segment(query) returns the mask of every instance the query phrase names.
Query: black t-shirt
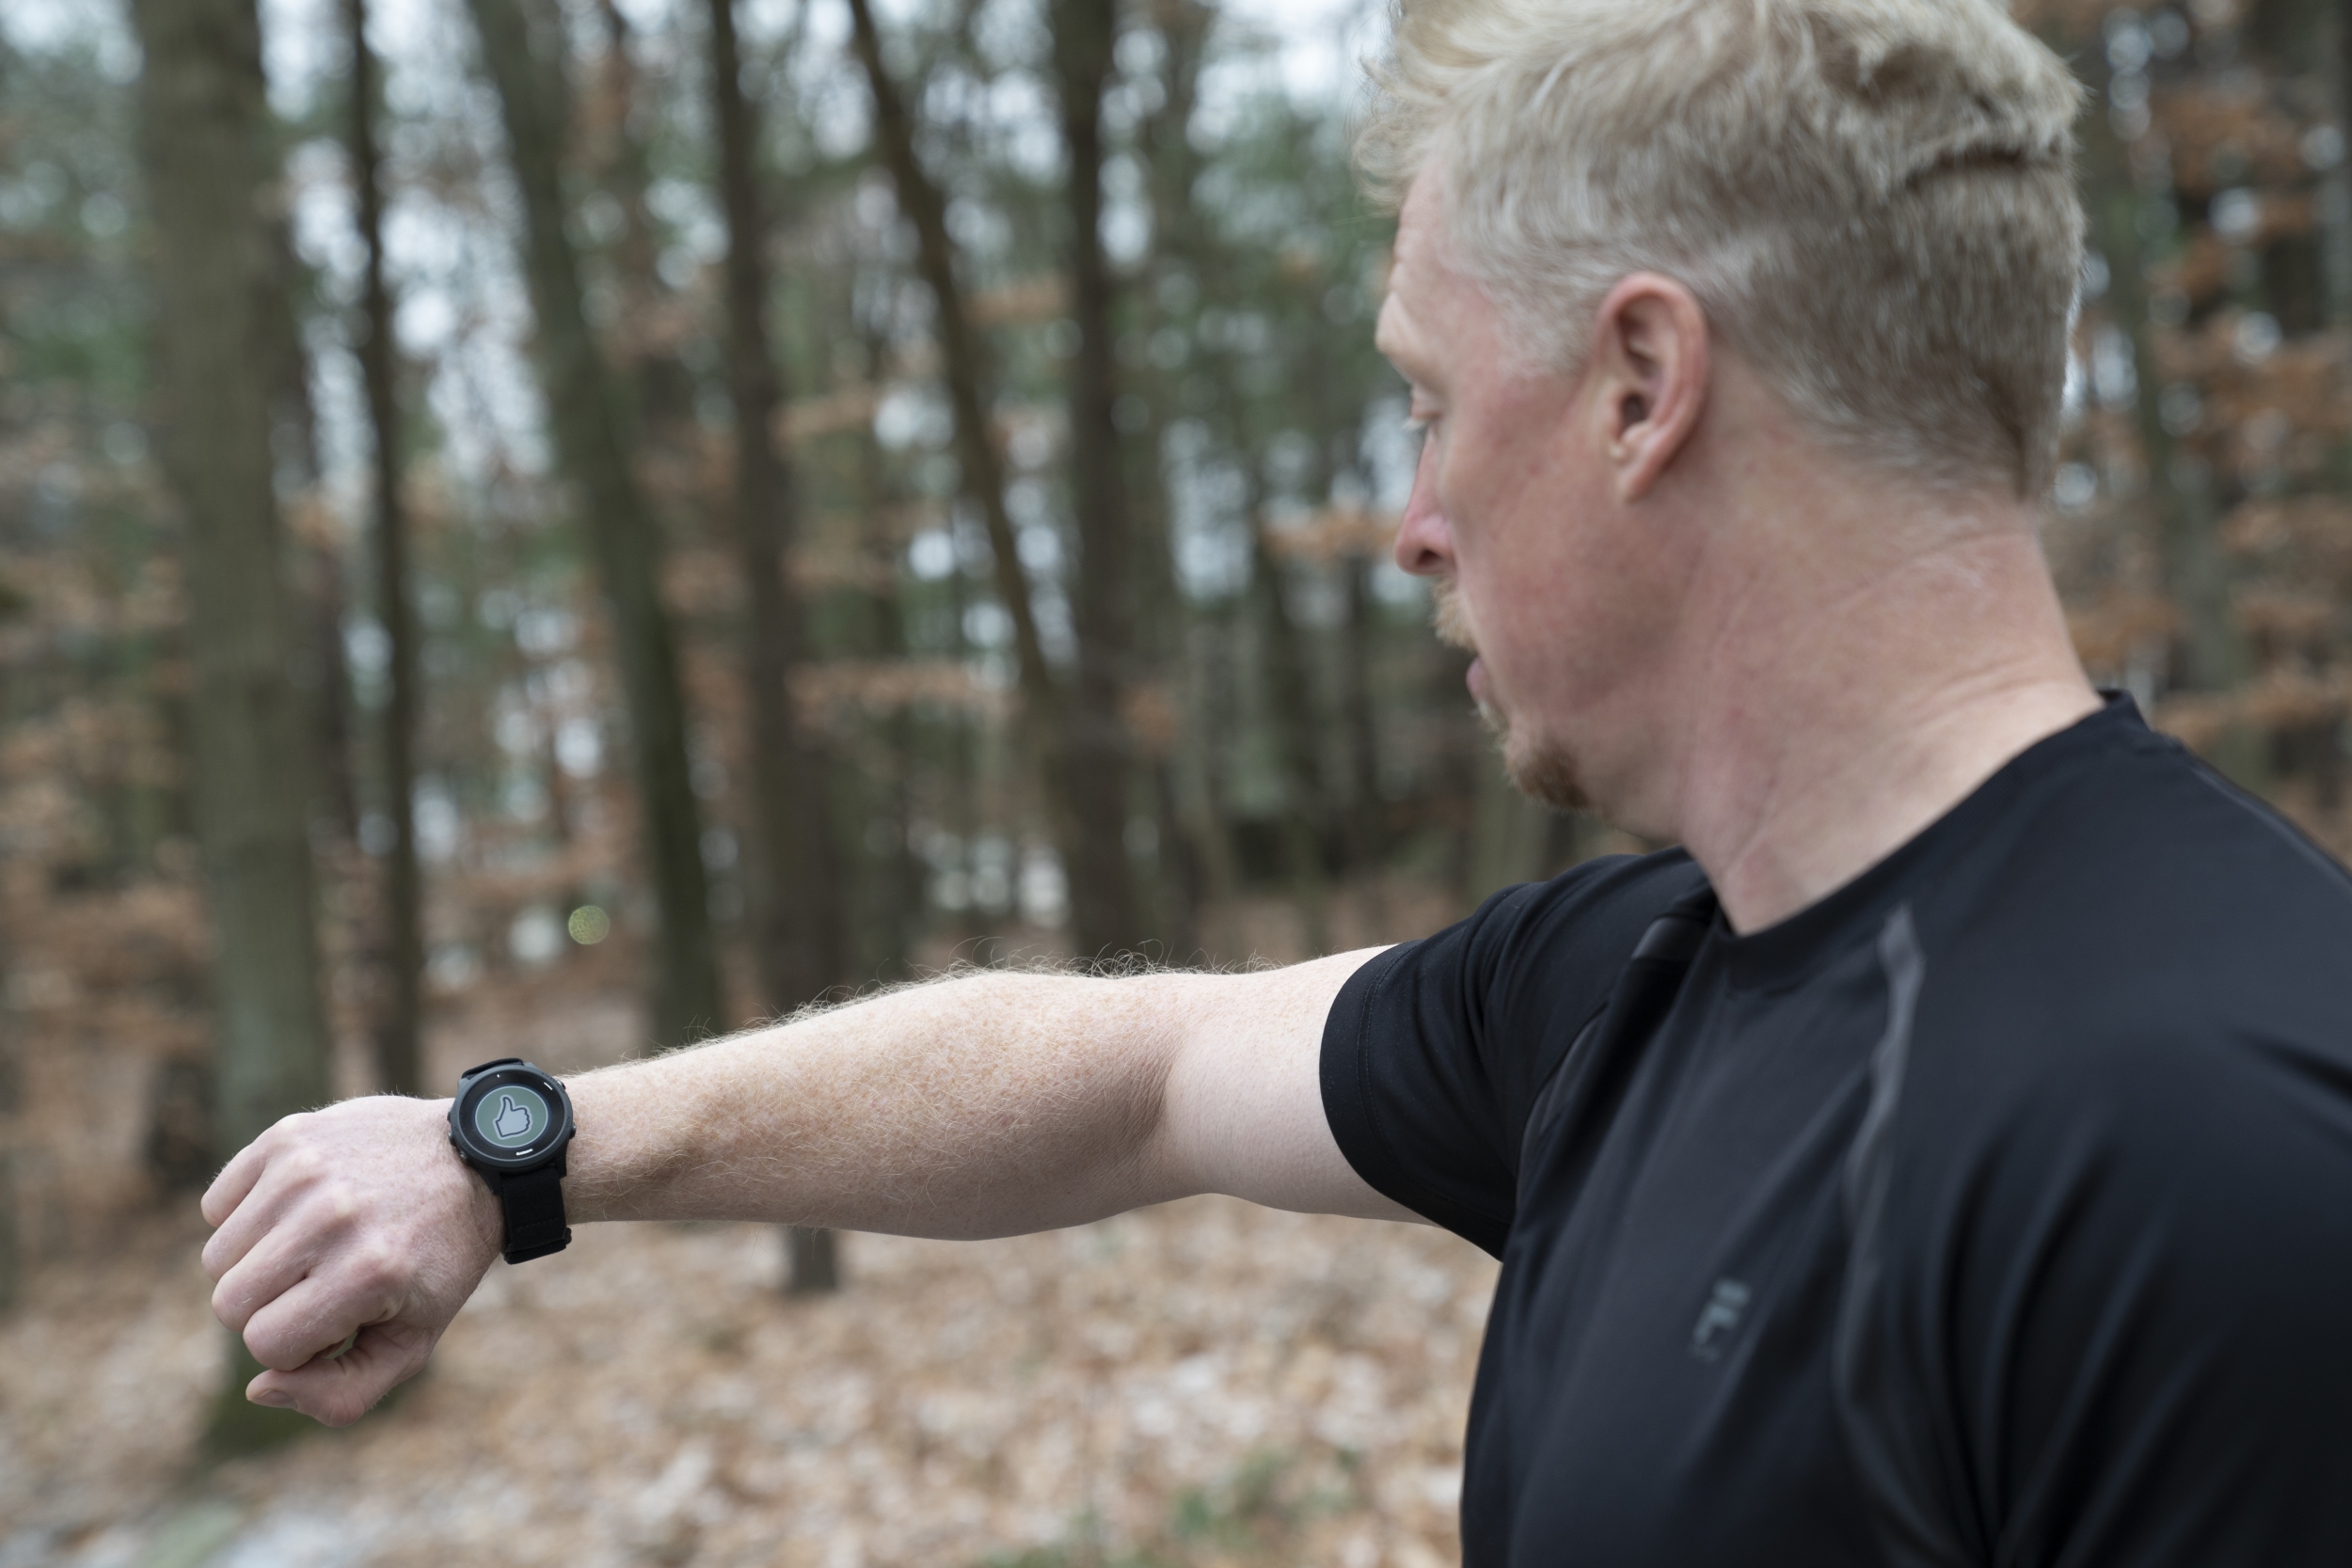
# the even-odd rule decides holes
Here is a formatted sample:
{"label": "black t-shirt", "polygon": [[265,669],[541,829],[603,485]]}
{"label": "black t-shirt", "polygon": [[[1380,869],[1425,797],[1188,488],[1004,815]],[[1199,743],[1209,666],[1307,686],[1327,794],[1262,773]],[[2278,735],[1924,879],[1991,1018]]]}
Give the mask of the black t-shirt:
{"label": "black t-shirt", "polygon": [[1463,924],[1379,956],[1349,980],[1327,1021],[1322,1069],[1327,1115],[1347,1158],[1374,1187],[1503,1259],[1470,1411],[1462,1528],[1470,1568],[1869,1565],[2352,1565],[2352,879],[2283,823],[2214,777],[2119,700],[2023,753],[1932,827],[1843,889],[1766,931],[1731,934],[1699,869],[1681,852],[1599,861],[1493,897]]}

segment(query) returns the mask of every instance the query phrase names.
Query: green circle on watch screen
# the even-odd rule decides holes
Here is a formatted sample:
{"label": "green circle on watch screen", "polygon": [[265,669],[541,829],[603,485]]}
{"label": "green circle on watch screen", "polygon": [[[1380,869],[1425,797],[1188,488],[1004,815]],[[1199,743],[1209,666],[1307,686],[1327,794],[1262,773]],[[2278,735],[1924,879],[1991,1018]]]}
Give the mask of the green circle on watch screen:
{"label": "green circle on watch screen", "polygon": [[517,1149],[532,1144],[553,1121],[550,1106],[543,1096],[528,1086],[504,1085],[485,1092],[477,1102],[472,1118],[476,1132],[488,1145],[504,1149]]}

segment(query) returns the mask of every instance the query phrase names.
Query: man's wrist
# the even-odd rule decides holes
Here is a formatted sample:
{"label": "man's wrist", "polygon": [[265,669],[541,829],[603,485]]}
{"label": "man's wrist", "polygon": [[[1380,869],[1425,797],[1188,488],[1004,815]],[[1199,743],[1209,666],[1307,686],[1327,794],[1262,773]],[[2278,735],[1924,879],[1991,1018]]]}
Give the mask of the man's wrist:
{"label": "man's wrist", "polygon": [[499,1250],[511,1265],[564,1251],[572,1239],[561,1182],[567,1169],[567,1148],[578,1126],[564,1082],[533,1064],[506,1056],[466,1070],[447,1117],[448,1139],[454,1152],[479,1178],[495,1203],[499,1217]]}
{"label": "man's wrist", "polygon": [[440,1149],[443,1157],[459,1174],[466,1195],[463,1212],[470,1230],[485,1252],[495,1256],[502,1248],[504,1225],[500,1200],[481,1173],[464,1160],[448,1136],[448,1122],[453,1101],[446,1097],[439,1100],[417,1101],[426,1119],[424,1132]]}

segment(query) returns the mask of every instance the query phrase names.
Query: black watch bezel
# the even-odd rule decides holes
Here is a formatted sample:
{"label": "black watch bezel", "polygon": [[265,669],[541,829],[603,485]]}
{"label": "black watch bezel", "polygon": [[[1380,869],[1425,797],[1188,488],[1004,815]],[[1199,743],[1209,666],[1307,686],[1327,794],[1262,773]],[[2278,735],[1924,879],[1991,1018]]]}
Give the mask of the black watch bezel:
{"label": "black watch bezel", "polygon": [[[576,1131],[573,1108],[561,1080],[530,1063],[515,1057],[484,1064],[463,1074],[449,1115],[451,1141],[467,1163],[505,1175],[524,1174],[546,1165],[560,1154]],[[510,1149],[484,1143],[471,1126],[472,1111],[484,1097],[502,1086],[523,1086],[538,1094],[558,1112],[550,1126],[529,1145]]]}

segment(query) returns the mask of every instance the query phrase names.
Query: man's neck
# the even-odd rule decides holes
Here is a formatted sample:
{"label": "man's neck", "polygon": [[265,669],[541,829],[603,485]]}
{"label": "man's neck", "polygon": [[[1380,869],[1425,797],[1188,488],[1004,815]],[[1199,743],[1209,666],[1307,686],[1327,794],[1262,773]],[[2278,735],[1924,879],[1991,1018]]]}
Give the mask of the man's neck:
{"label": "man's neck", "polygon": [[1788,529],[1740,530],[1749,559],[1710,562],[1698,626],[1707,628],[1686,660],[1680,743],[1672,768],[1678,835],[1709,875],[1734,929],[1746,933],[1777,923],[1834,892],[1931,825],[2020,752],[2096,710],[2099,700],[2081,672],[2037,542],[2018,517],[1935,530],[1932,544],[1902,546],[1790,511]]}

